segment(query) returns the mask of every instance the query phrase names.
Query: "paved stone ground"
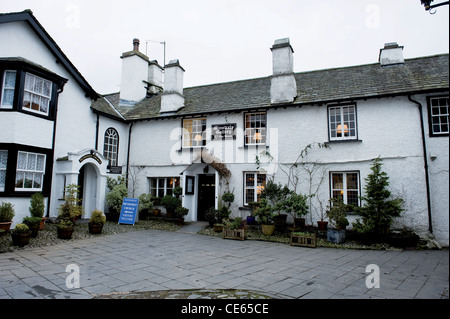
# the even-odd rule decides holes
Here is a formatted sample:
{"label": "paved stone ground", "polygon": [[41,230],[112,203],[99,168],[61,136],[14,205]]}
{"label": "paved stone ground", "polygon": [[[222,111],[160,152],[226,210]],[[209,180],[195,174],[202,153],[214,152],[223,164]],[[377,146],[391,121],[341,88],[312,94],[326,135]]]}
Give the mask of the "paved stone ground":
{"label": "paved stone ground", "polygon": [[[141,297],[154,298],[202,298],[209,293],[210,297],[238,298],[240,292],[249,298],[322,299],[449,299],[449,250],[399,251],[384,251],[293,247],[289,245],[256,241],[237,241],[199,235],[185,229],[177,232],[146,230],[78,240],[51,246],[29,248],[0,254],[0,299],[76,299]],[[366,271],[366,267],[371,264],[378,265],[380,272],[380,288],[368,288],[365,281],[376,273]],[[79,288],[70,286],[77,282],[67,281],[76,274],[69,269],[79,269]]]}

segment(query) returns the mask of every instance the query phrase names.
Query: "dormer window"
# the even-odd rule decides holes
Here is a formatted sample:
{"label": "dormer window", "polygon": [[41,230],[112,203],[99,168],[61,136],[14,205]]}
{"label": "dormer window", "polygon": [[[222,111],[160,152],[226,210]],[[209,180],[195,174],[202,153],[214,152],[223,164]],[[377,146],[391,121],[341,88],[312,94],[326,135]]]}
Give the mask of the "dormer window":
{"label": "dormer window", "polygon": [[37,112],[48,116],[49,107],[51,98],[52,82],[31,74],[26,72],[25,81],[23,103],[22,107],[33,112]]}

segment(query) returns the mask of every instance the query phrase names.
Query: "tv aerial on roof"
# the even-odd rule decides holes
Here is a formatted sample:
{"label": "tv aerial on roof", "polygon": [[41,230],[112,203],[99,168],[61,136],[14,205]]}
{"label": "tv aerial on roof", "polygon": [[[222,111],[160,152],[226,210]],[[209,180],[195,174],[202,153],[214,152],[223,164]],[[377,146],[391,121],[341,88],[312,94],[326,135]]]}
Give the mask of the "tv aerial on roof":
{"label": "tv aerial on roof", "polygon": [[166,41],[147,40],[145,40],[146,44],[146,51],[145,53],[148,57],[147,50],[149,41],[150,42],[160,44],[162,44],[164,48],[163,59],[163,67],[165,66],[166,62]]}

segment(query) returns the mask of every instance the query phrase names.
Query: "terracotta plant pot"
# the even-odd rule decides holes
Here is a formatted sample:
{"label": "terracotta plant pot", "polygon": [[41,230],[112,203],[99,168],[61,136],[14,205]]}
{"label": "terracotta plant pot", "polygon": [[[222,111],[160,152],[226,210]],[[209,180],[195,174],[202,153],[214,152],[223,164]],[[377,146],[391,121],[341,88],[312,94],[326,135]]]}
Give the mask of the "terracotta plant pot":
{"label": "terracotta plant pot", "polygon": [[318,230],[324,231],[327,230],[327,226],[328,222],[326,221],[317,221],[318,226]]}
{"label": "terracotta plant pot", "polygon": [[40,225],[39,230],[43,230],[45,226],[46,217],[42,217],[42,219]]}
{"label": "terracotta plant pot", "polygon": [[11,221],[7,222],[0,222],[0,229],[6,230],[4,231],[7,232],[9,231],[11,226],[13,222]]}

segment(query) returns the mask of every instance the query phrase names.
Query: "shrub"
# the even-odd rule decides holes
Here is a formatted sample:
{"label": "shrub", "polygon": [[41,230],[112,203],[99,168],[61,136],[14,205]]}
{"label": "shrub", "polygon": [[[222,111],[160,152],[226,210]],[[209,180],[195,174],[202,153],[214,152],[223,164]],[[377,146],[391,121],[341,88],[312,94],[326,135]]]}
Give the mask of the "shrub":
{"label": "shrub", "polygon": [[17,224],[13,230],[13,232],[17,234],[20,233],[27,233],[29,232],[29,228],[26,224],[22,223],[18,224]]}
{"label": "shrub", "polygon": [[22,223],[23,223],[30,227],[35,227],[39,225],[42,219],[41,217],[36,217],[30,216],[32,217],[26,216],[28,217],[24,217]]}
{"label": "shrub", "polygon": [[150,194],[144,193],[139,196],[139,211],[148,210],[146,211],[151,211],[153,208],[153,196]]}
{"label": "shrub", "polygon": [[371,169],[372,173],[367,176],[365,189],[366,195],[360,198],[366,202],[362,207],[356,207],[355,212],[362,216],[362,222],[358,219],[353,224],[356,231],[363,233],[379,233],[384,228],[388,227],[392,224],[393,218],[401,216],[403,201],[403,198],[392,198],[391,193],[388,189],[389,183],[389,178],[387,174],[381,170],[382,164],[382,160],[378,158],[373,161]]}
{"label": "shrub", "polygon": [[90,221],[91,223],[96,224],[104,224],[106,221],[106,217],[103,213],[102,211],[98,210],[94,210],[91,214]]}
{"label": "shrub", "polygon": [[181,206],[181,200],[178,198],[174,197],[170,195],[167,195],[163,197],[161,201],[161,205],[165,207],[168,213],[174,213],[176,208],[180,206]]}
{"label": "shrub", "polygon": [[180,206],[175,209],[175,217],[178,218],[184,218],[184,216],[188,214],[189,210],[188,208],[182,207]]}
{"label": "shrub", "polygon": [[45,208],[44,197],[39,191],[38,193],[34,193],[31,197],[29,211],[32,217],[38,217],[42,218],[43,217]]}
{"label": "shrub", "polygon": [[12,221],[12,220],[15,215],[14,209],[14,205],[8,202],[2,202],[1,206],[0,207],[0,222],[8,222]]}
{"label": "shrub", "polygon": [[113,210],[117,213],[120,213],[123,201],[124,198],[128,195],[128,191],[126,185],[122,184],[118,184],[113,187],[113,188],[106,196],[106,202],[109,208]]}
{"label": "shrub", "polygon": [[57,228],[62,229],[69,229],[73,227],[73,222],[70,220],[66,220],[62,219],[57,226]]}
{"label": "shrub", "polygon": [[330,200],[331,203],[331,207],[327,213],[327,215],[331,223],[338,229],[345,229],[349,224],[347,217],[346,218],[348,209],[346,204],[344,204],[342,199],[343,198],[339,197],[338,198],[334,198]]}

